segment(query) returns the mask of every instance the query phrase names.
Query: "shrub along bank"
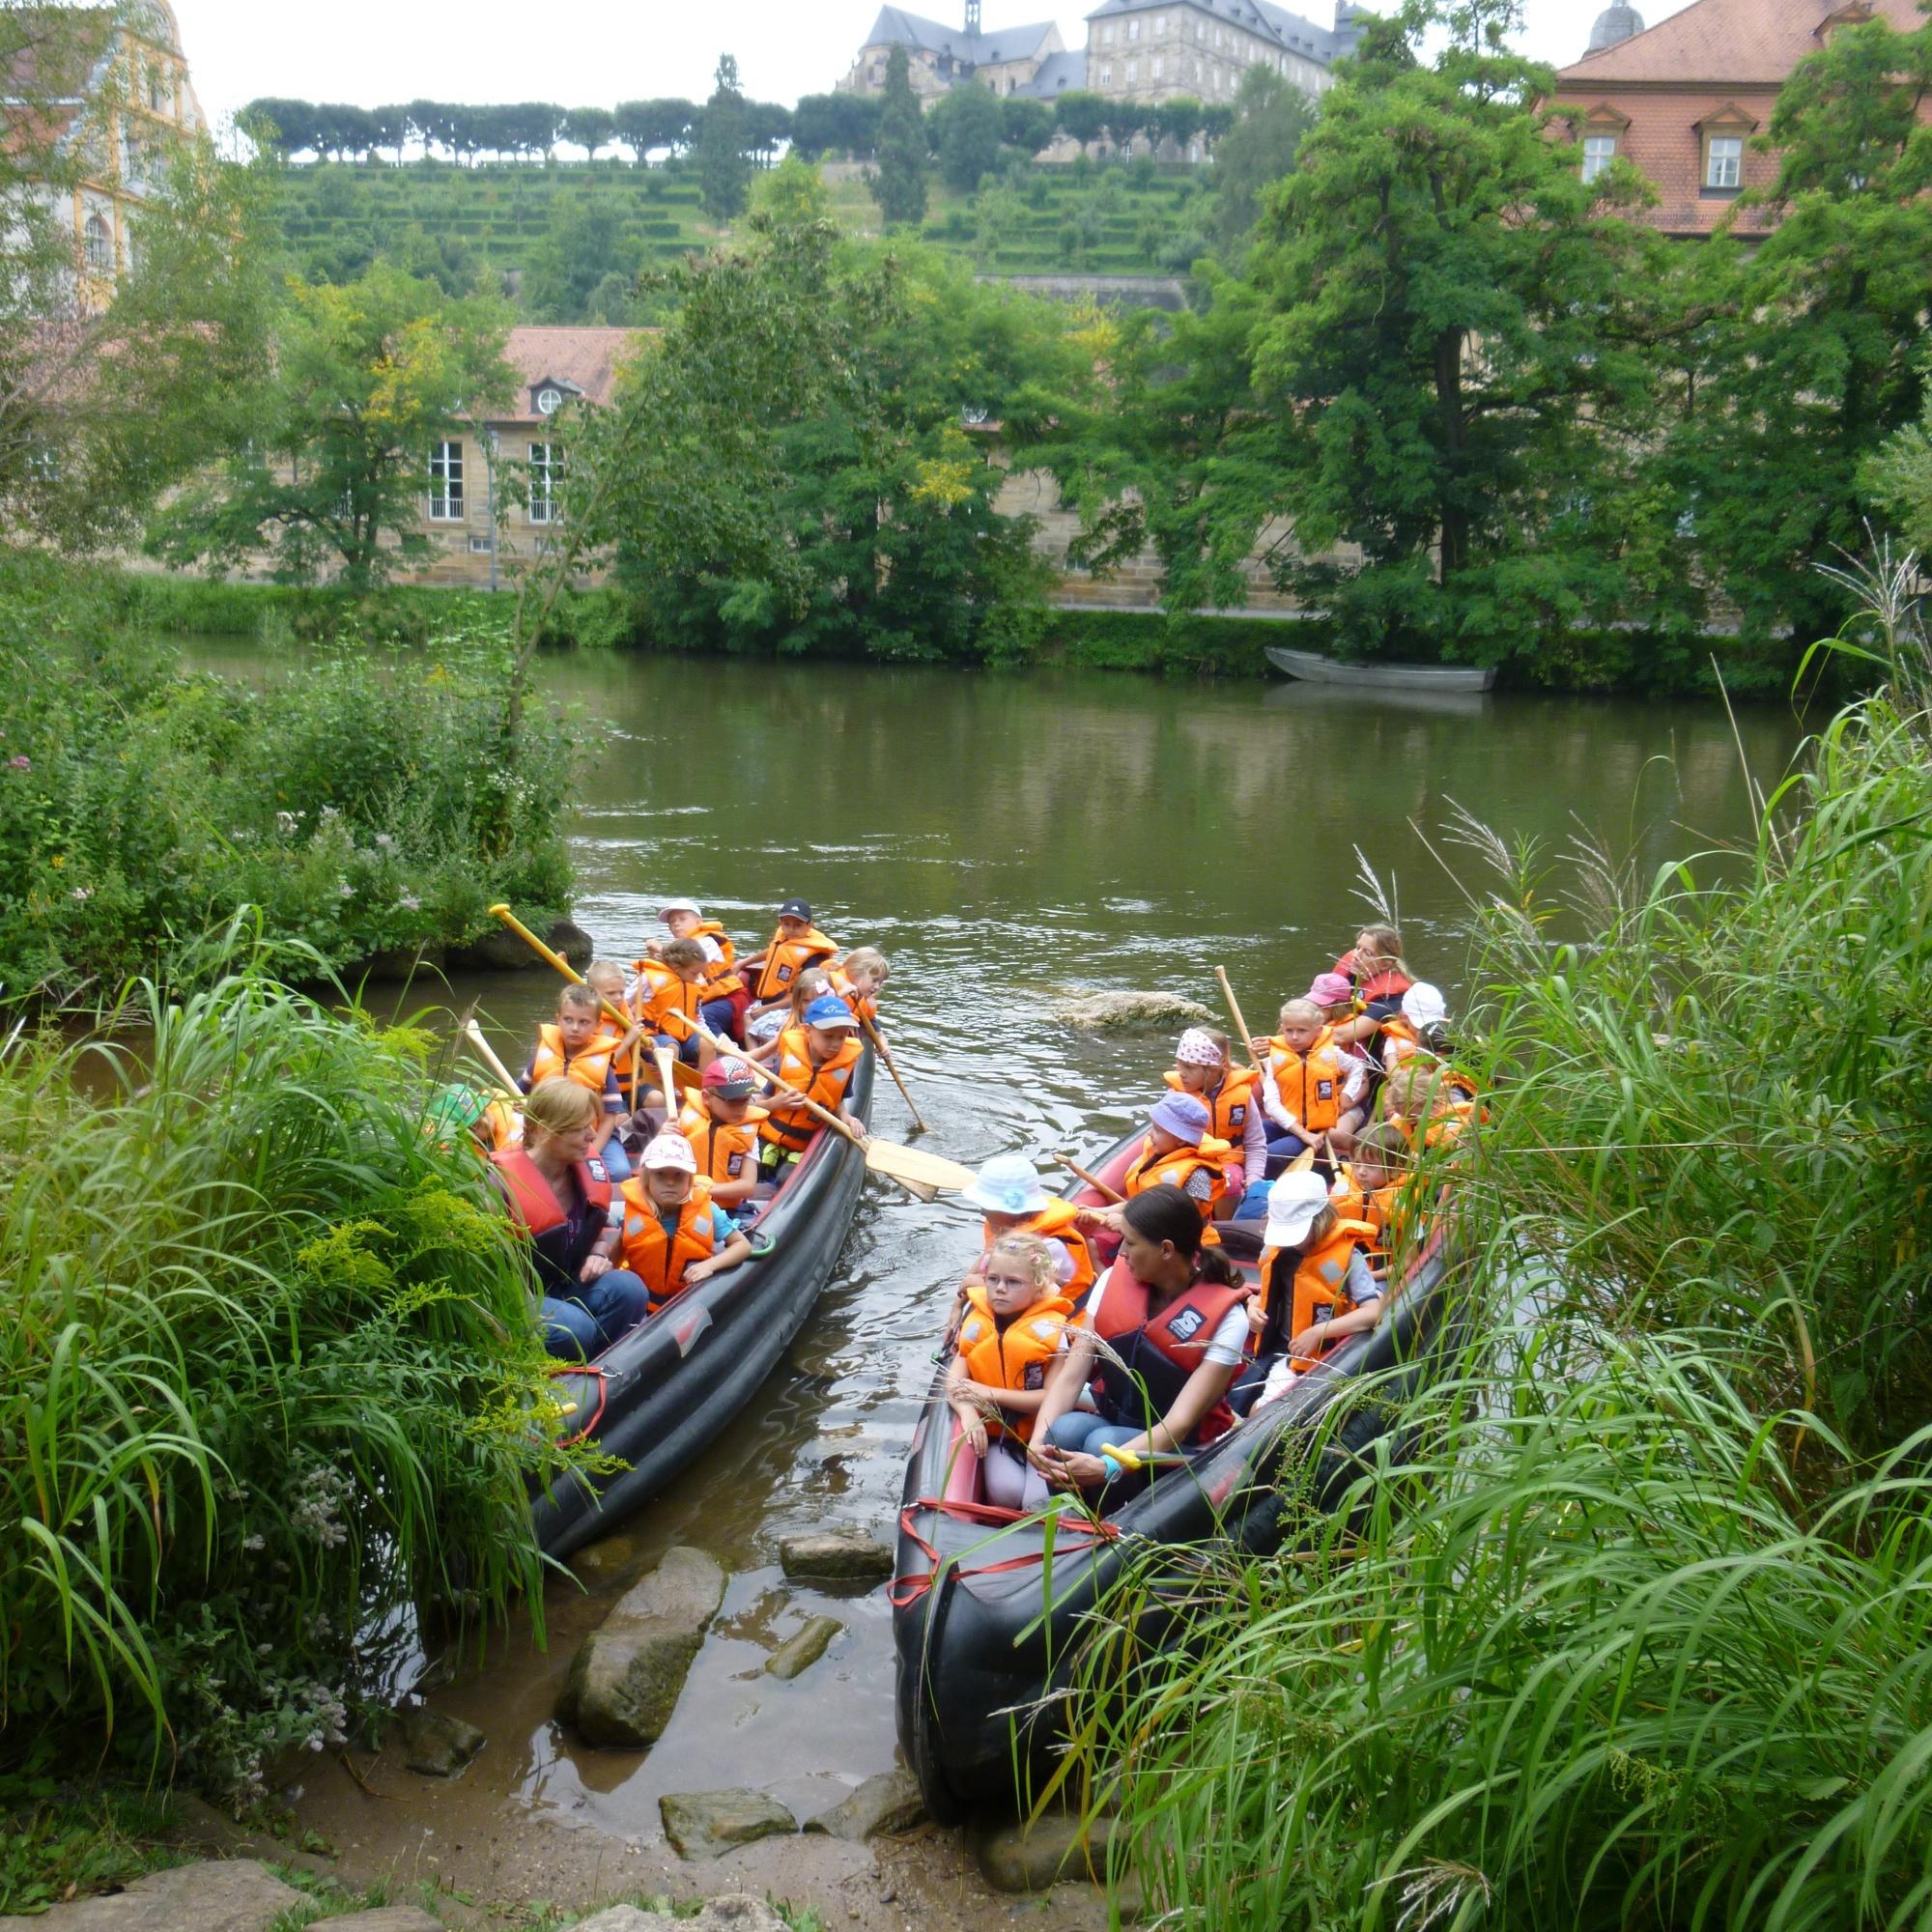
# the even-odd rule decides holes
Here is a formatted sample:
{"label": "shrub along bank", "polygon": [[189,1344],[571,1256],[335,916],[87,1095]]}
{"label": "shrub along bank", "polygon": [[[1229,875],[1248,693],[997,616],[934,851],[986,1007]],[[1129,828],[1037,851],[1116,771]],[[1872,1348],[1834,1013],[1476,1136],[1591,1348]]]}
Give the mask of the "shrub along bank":
{"label": "shrub along bank", "polygon": [[[1471,901],[1493,907],[1478,1018],[1492,1118],[1459,1154],[1453,1179],[1469,1313],[1484,1328],[1330,1515],[1292,1520],[1281,1558],[1143,1566],[1091,1653],[1075,1768],[1125,1801],[1126,1834],[1167,1921],[1181,1927],[1862,1926],[1919,1922],[1932,1862],[1932,1338],[1924,1309],[1932,1168],[1932,659],[1920,639],[1892,654],[1888,692],[1840,715],[1767,810],[1756,849],[1706,878],[1707,861],[1641,878],[1593,851],[1559,868],[1464,821],[1451,838],[1490,872]],[[1150,1654],[1136,1636],[1149,1591],[1196,1605],[1179,1647]],[[1593,945],[1563,945],[1548,923],[1557,903],[1593,910]]]}
{"label": "shrub along bank", "polygon": [[505,899],[541,926],[567,909],[572,879],[560,823],[571,781],[572,740],[556,720],[506,742],[507,654],[498,629],[437,625],[423,651],[385,670],[357,646],[325,651],[262,689],[185,669],[176,649],[129,627],[125,590],[97,592],[34,558],[0,564],[0,657],[8,684],[0,715],[0,985],[7,997],[67,998],[88,981],[110,987],[132,973],[193,977],[206,935],[251,906],[268,954],[302,972],[347,965],[385,951],[462,943],[491,929],[488,905]]}

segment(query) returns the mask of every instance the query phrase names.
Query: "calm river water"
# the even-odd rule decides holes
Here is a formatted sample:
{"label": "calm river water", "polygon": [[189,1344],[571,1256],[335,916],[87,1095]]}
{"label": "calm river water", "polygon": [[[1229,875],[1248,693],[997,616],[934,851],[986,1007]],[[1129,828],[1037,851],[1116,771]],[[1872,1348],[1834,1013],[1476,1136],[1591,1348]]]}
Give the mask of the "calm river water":
{"label": "calm river water", "polygon": [[[633,958],[667,893],[690,894],[745,942],[762,939],[780,898],[802,894],[843,944],[877,943],[894,961],[884,1019],[932,1133],[921,1144],[971,1164],[1001,1149],[1047,1157],[1108,1138],[1156,1093],[1169,1040],[1078,1035],[1053,1018],[1067,989],[1169,988],[1218,1009],[1212,966],[1224,961],[1257,1031],[1342,950],[1365,915],[1357,851],[1395,893],[1412,964],[1456,995],[1464,975],[1462,892],[1425,846],[1458,803],[1504,833],[1559,844],[1584,827],[1645,868],[1750,836],[1737,748],[1720,705],[1546,699],[1373,700],[1297,687],[1176,685],[1125,676],[745,665],[579,654],[543,667],[546,691],[579,711],[600,747],[575,828],[582,923],[610,957]],[[552,1590],[549,1655],[519,1639],[437,1697],[491,1733],[466,1805],[489,1797],[629,1839],[655,1839],[660,1792],[755,1784],[809,1816],[894,1760],[890,1632],[882,1594],[837,1600],[783,1584],[775,1563],[781,1534],[832,1523],[892,1531],[906,1445],[929,1378],[940,1314],[973,1247],[977,1219],[957,1208],[919,1206],[872,1183],[816,1318],[720,1446],[629,1530],[628,1554],[584,1597],[563,1582]],[[724,1613],[697,1661],[669,1735],[646,1756],[581,1751],[549,1721],[576,1633],[601,1617],[612,1591],[671,1541],[698,1543],[734,1573]],[[458,985],[454,1004],[479,996],[505,1058],[519,1061],[555,996],[548,974]],[[825,1660],[786,1686],[761,1673],[763,1656],[808,1615],[828,1608],[847,1626]],[[1785,767],[1799,729],[1781,711],[1741,716],[1744,752],[1767,786]],[[882,1078],[874,1126],[902,1138],[909,1117]],[[1476,892],[1486,884],[1471,860],[1436,840]]]}

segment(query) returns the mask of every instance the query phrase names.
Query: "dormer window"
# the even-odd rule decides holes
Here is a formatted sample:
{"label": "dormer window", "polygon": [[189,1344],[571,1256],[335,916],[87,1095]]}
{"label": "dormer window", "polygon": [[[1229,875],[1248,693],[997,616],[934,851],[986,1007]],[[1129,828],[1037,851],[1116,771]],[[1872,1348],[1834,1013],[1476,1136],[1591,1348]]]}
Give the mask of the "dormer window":
{"label": "dormer window", "polygon": [[1701,193],[1708,197],[1731,197],[1741,190],[1745,142],[1754,130],[1757,124],[1732,101],[1727,103],[1697,126],[1702,148]]}
{"label": "dormer window", "polygon": [[540,418],[553,417],[566,402],[574,398],[582,398],[585,393],[580,385],[567,379],[545,377],[532,383],[530,386],[531,411]]}
{"label": "dormer window", "polygon": [[1579,128],[1582,155],[1581,179],[1585,185],[1595,182],[1608,169],[1618,154],[1620,141],[1630,125],[1629,118],[1606,101],[1600,101],[1584,118]]}
{"label": "dormer window", "polygon": [[563,401],[561,392],[554,387],[547,386],[538,390],[535,400],[536,411],[539,414],[547,417],[554,413]]}

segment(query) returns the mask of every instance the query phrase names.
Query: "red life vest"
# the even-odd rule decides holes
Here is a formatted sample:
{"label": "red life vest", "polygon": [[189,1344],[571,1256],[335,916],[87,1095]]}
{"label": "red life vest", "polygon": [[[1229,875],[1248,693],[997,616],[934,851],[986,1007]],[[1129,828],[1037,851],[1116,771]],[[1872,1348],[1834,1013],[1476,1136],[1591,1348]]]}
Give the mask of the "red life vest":
{"label": "red life vest", "polygon": [[549,1274],[561,1283],[574,1280],[602,1232],[613,1190],[602,1162],[595,1159],[575,1163],[574,1171],[579,1187],[591,1211],[584,1221],[574,1254],[567,1240],[569,1213],[546,1178],[521,1146],[489,1155],[515,1221],[527,1236]]}
{"label": "red life vest", "polygon": [[[1122,1425],[1153,1427],[1165,1416],[1205,1358],[1207,1349],[1222,1320],[1247,1298],[1247,1291],[1201,1280],[1173,1299],[1159,1315],[1150,1315],[1151,1292],[1119,1263],[1110,1269],[1101,1292],[1096,1330],[1126,1365],[1106,1361],[1089,1383],[1102,1414]],[[1232,1427],[1234,1414],[1224,1396],[1194,1428],[1189,1442],[1211,1441]]]}
{"label": "red life vest", "polygon": [[754,1002],[764,1003],[776,1000],[787,993],[798,974],[806,968],[829,958],[838,952],[837,944],[812,925],[798,939],[785,941],[776,932],[766,948],[753,994]]}
{"label": "red life vest", "polygon": [[[849,1032],[833,1057],[819,1065],[812,1063],[804,1028],[798,1026],[781,1034],[774,1071],[779,1081],[836,1114],[865,1049]],[[758,1129],[762,1141],[794,1151],[807,1148],[821,1124],[810,1112],[774,1095],[769,1117]]]}
{"label": "red life vest", "polygon": [[[1338,1220],[1327,1238],[1316,1249],[1302,1255],[1296,1264],[1287,1326],[1276,1331],[1282,1345],[1310,1326],[1318,1307],[1332,1307],[1338,1299],[1353,1250],[1369,1246],[1376,1231],[1367,1221]],[[1260,1261],[1261,1307],[1266,1317],[1275,1262],[1284,1250],[1264,1248]],[[1264,1326],[1262,1338],[1264,1353],[1270,1330]]]}
{"label": "red life vest", "polygon": [[618,1250],[619,1264],[639,1276],[649,1292],[649,1309],[653,1314],[686,1289],[685,1273],[692,1263],[709,1258],[715,1249],[711,1196],[707,1183],[697,1179],[678,1212],[676,1227],[668,1238],[658,1208],[639,1179],[624,1182],[620,1191],[623,1208]]}
{"label": "red life vest", "polygon": [[[1068,1202],[1055,1201],[1009,1232],[1030,1234],[1062,1246],[1071,1259],[1074,1270],[1061,1291],[1077,1301],[1093,1284],[1096,1274],[1090,1244],[1075,1224],[1080,1210]],[[990,1248],[999,1236],[989,1220],[981,1224],[985,1247]]]}
{"label": "red life vest", "polygon": [[733,1123],[716,1120],[702,1104],[695,1102],[686,1106],[678,1121],[678,1129],[692,1145],[697,1160],[699,1178],[711,1181],[734,1181],[746,1179],[756,1162],[754,1152],[758,1124],[768,1118],[764,1110],[749,1106],[743,1122]]}
{"label": "red life vest", "polygon": [[1349,979],[1358,997],[1363,1003],[1393,998],[1399,1001],[1414,982],[1408,976],[1393,968],[1386,968],[1367,979],[1362,978],[1357,963],[1355,952],[1351,949],[1337,960],[1334,970]]}
{"label": "red life vest", "polygon": [[689,1038],[707,990],[702,980],[686,982],[670,968],[653,959],[636,961],[639,983],[636,995],[637,1016],[650,1033],[667,1034],[679,1039]]}
{"label": "red life vest", "polygon": [[539,1042],[531,1063],[531,1088],[548,1078],[565,1075],[602,1097],[619,1039],[614,1036],[600,1033],[574,1057],[565,1053],[558,1026],[552,1024],[541,1026]]}
{"label": "red life vest", "polygon": [[[1042,1390],[1051,1365],[1061,1352],[1063,1334],[1074,1306],[1061,1291],[1045,1294],[1001,1327],[982,1287],[969,1291],[969,1308],[959,1332],[957,1348],[971,1378],[987,1386],[1018,1390]],[[1014,1414],[1000,1426],[1022,1441],[1031,1438],[1035,1416]]]}

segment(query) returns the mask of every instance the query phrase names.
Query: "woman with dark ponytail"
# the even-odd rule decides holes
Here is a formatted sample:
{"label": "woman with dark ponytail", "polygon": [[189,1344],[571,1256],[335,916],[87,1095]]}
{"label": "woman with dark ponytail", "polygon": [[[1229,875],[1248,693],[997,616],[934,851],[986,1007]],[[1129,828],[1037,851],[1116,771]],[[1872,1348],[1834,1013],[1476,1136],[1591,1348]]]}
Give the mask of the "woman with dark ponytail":
{"label": "woman with dark ponytail", "polygon": [[[1170,1453],[1216,1438],[1234,1422],[1225,1395],[1243,1360],[1249,1330],[1244,1305],[1248,1292],[1236,1268],[1217,1248],[1202,1247],[1203,1221],[1196,1204],[1179,1187],[1163,1184],[1141,1193],[1125,1204],[1120,1255],[1089,1294],[1085,1326],[1065,1329],[1066,1349],[1050,1377],[1034,1434],[1038,1457],[1058,1488],[1098,1489],[1120,1474],[1101,1460],[1107,1450],[1123,1449],[1134,1460]],[[1093,1399],[1092,1410],[1077,1406],[1084,1391]]]}

